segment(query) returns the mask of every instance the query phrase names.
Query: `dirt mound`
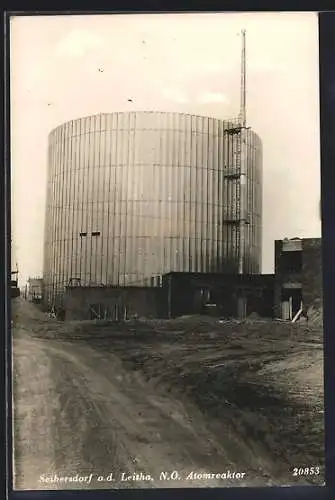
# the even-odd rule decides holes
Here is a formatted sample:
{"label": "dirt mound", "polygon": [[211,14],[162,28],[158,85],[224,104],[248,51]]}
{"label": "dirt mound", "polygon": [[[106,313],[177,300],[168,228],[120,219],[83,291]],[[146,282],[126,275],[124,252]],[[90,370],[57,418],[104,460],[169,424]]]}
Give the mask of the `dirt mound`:
{"label": "dirt mound", "polygon": [[317,308],[311,307],[308,311],[308,320],[311,324],[318,325],[323,325],[323,308]]}

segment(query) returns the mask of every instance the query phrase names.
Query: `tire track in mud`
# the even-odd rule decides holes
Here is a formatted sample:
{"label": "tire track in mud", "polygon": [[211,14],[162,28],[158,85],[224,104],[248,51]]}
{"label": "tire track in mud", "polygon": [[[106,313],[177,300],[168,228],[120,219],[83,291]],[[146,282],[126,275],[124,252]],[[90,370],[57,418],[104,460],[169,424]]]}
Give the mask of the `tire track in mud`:
{"label": "tire track in mud", "polygon": [[[54,360],[58,359],[55,365],[63,366],[62,376],[56,384],[62,384],[63,388],[67,385],[67,394],[75,395],[73,404],[68,403],[66,416],[59,426],[67,436],[76,434],[76,455],[81,461],[80,474],[84,475],[90,472],[106,475],[113,472],[117,478],[121,472],[150,474],[155,480],[148,483],[142,481],[121,483],[117,481],[108,487],[204,487],[227,486],[230,482],[195,480],[191,481],[163,482],[159,480],[160,472],[178,470],[183,478],[192,470],[205,473],[222,471],[222,463],[228,463],[230,470],[237,470],[226,458],[218,455],[217,448],[210,444],[209,440],[196,439],[197,433],[181,414],[172,400],[163,407],[157,398],[152,401],[152,395],[148,398],[142,387],[131,379],[128,374],[122,373],[118,359],[113,360],[114,366],[108,379],[85,364],[78,354],[78,346],[75,355],[53,346],[47,345],[50,355]],[[84,422],[78,423],[78,412],[71,415],[77,404],[82,408],[86,406]],[[66,445],[56,463],[61,464],[64,456],[68,461],[69,454]],[[99,455],[93,441],[99,441],[104,452]],[[110,467],[106,469],[107,456],[112,457]],[[60,470],[69,473],[71,466],[68,462],[67,467]],[[204,464],[212,463],[214,467],[209,470]],[[117,379],[118,387],[112,382],[112,378]],[[236,481],[230,481],[231,485],[237,485]],[[84,350],[87,356],[91,351]],[[240,486],[247,485],[239,482]],[[106,483],[99,486],[106,487]]]}
{"label": "tire track in mud", "polygon": [[[20,338],[19,340],[15,339],[13,343],[13,398],[13,489],[32,489],[37,488],[39,475],[45,470],[54,468],[54,451],[52,435],[52,418],[58,402],[57,395],[50,384],[51,360],[47,357],[40,343],[26,338]],[[44,404],[47,399],[49,405]]]}

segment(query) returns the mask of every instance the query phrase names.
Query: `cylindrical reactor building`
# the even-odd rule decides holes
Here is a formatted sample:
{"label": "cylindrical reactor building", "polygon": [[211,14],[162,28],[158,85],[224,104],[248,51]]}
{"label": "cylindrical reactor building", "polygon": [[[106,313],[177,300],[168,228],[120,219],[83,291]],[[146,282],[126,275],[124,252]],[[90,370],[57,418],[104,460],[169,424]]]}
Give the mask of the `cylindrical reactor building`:
{"label": "cylindrical reactor building", "polygon": [[[149,285],[155,278],[171,271],[186,272],[237,272],[239,253],[239,189],[239,135],[230,133],[233,123],[211,118],[175,113],[153,112],[122,112],[92,116],[67,122],[53,130],[49,136],[48,173],[44,258],[44,284],[49,299],[62,292],[65,286],[74,280],[84,285]],[[246,197],[247,219],[245,229],[244,273],[260,273],[261,255],[262,171],[262,147],[260,138],[251,130],[245,130],[243,136],[246,154]]]}

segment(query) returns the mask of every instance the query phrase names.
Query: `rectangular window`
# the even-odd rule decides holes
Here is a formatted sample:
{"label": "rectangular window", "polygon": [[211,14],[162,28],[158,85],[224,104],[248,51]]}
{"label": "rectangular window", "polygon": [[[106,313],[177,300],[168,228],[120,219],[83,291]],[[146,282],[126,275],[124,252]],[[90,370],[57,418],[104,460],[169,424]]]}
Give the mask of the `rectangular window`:
{"label": "rectangular window", "polygon": [[100,231],[95,231],[97,232],[92,232],[92,236],[100,236]]}

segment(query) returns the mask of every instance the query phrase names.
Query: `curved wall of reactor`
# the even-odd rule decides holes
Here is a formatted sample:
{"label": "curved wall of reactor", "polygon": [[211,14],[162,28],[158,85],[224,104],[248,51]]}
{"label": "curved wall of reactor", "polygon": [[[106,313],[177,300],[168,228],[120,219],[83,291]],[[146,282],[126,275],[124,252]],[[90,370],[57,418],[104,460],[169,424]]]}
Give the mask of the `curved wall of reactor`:
{"label": "curved wall of reactor", "polygon": [[[70,121],[54,129],[49,135],[47,199],[44,256],[44,281],[48,297],[60,293],[71,280],[80,280],[82,285],[151,285],[153,278],[171,271],[188,272],[237,272],[239,249],[239,181],[235,163],[238,137],[226,133],[233,123],[216,119],[176,113],[150,112],[125,112],[97,115]],[[245,130],[247,184],[246,196],[248,218],[245,235],[244,273],[256,273],[260,272],[261,250],[262,174],[262,147],[260,138],[251,130]]]}

